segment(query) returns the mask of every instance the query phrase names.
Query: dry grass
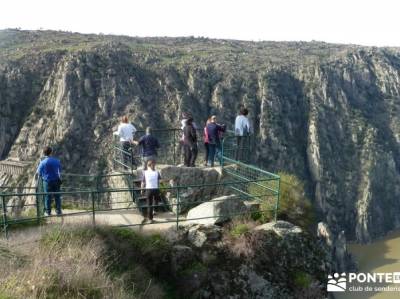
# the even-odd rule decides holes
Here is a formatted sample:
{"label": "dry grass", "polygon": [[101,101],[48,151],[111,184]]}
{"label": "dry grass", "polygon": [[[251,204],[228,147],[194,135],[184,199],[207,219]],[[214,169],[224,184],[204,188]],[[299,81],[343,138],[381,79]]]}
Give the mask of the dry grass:
{"label": "dry grass", "polygon": [[[89,228],[77,227],[72,229],[56,229],[46,234],[28,256],[22,257],[6,248],[0,249],[0,255],[5,259],[8,255],[8,263],[0,263],[0,298],[128,298],[163,298],[163,290],[146,275],[141,275],[140,265],[129,265],[132,271],[114,273],[113,257],[107,256],[109,247],[104,239],[104,235]],[[132,276],[132,272],[137,274]]]}
{"label": "dry grass", "polygon": [[260,224],[256,221],[252,220],[251,216],[240,216],[235,218],[224,228],[223,237],[223,242],[229,245],[227,247],[233,255],[238,257],[245,256],[249,255],[248,249],[249,250],[248,244],[246,236],[253,228]]}

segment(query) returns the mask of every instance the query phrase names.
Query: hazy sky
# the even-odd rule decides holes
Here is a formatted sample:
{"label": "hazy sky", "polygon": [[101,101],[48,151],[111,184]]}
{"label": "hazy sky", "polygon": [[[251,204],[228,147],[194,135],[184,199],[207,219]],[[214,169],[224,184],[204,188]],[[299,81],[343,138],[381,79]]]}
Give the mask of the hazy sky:
{"label": "hazy sky", "polygon": [[214,38],[223,38],[249,40],[302,40],[307,41],[316,40],[329,42],[384,46],[400,46],[400,17],[400,1],[396,0],[243,0],[140,0],[100,0],[94,1],[90,0],[0,0],[0,29],[19,27],[23,29],[51,29],[87,33],[119,34],[135,36],[202,36]]}

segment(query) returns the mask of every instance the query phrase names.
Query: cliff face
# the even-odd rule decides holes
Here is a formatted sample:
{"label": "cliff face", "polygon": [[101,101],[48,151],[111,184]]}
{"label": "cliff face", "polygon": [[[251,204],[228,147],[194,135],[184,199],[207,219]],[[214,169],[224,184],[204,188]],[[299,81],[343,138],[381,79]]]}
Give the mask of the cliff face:
{"label": "cliff face", "polygon": [[113,128],[118,122],[118,116],[128,114],[136,126],[177,127],[181,111],[192,111],[198,123],[202,123],[209,114],[215,114],[231,128],[239,104],[248,105],[257,139],[255,157],[256,164],[271,171],[286,171],[297,174],[304,180],[323,221],[337,234],[344,229],[348,238],[366,242],[400,225],[400,80],[400,55],[398,49],[372,48],[314,43],[241,42],[203,39],[144,39],[121,37],[82,35],[56,32],[28,32],[8,30],[0,33],[0,158],[12,157],[35,161],[39,158],[41,145],[53,143],[66,168],[75,171],[94,172],[108,161],[108,146]]}

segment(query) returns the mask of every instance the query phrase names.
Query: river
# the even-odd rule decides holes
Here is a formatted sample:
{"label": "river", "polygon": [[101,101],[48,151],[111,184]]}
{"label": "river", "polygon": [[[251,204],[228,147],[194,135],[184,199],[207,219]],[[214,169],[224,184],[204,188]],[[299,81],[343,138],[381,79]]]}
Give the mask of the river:
{"label": "river", "polygon": [[[359,266],[358,273],[371,273],[400,272],[400,231],[396,231],[389,234],[385,237],[370,244],[366,245],[352,244],[347,247],[355,257]],[[335,293],[335,299],[363,299],[367,298],[380,299],[400,299],[400,291],[388,292],[373,292],[375,291],[367,292],[363,291],[351,292],[348,290],[344,293]],[[391,286],[400,288],[400,284],[387,284]],[[384,283],[379,286],[386,286]],[[347,286],[349,289],[349,284]]]}

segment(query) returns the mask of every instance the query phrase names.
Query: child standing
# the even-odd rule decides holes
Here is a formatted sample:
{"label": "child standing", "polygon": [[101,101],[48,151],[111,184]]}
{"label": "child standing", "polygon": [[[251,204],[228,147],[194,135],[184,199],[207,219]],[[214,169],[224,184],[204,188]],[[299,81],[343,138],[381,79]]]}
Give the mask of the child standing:
{"label": "child standing", "polygon": [[146,206],[144,214],[145,220],[144,218],[144,223],[146,222],[150,223],[154,223],[153,219],[154,205],[157,204],[158,200],[160,196],[159,183],[160,185],[161,176],[159,172],[155,167],[156,164],[154,160],[149,160],[147,163],[147,170],[143,170],[142,189],[145,188],[146,192]]}

